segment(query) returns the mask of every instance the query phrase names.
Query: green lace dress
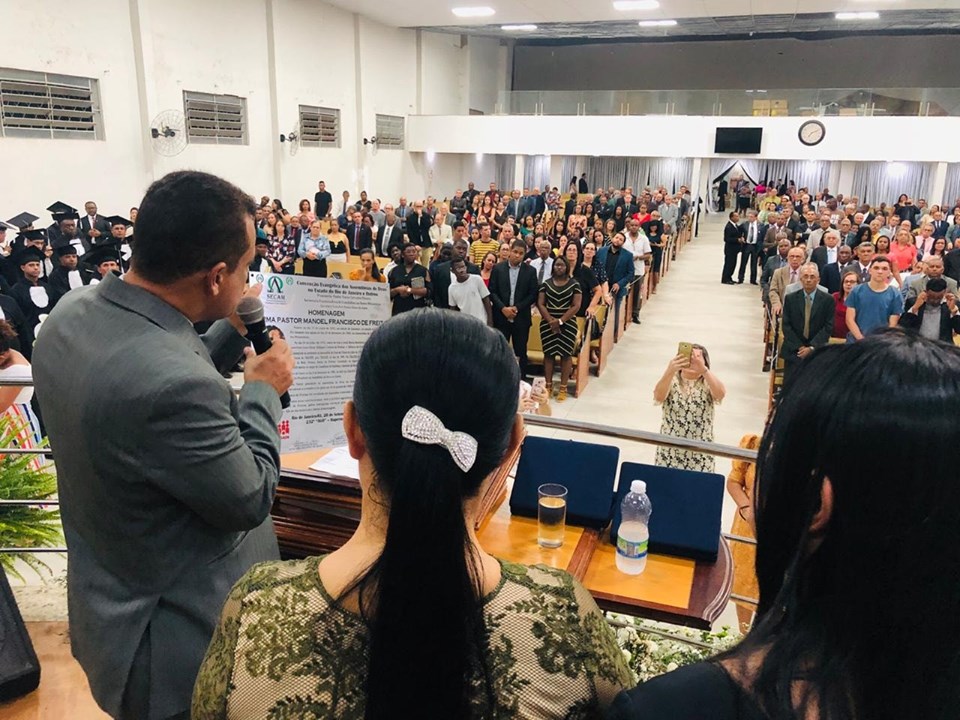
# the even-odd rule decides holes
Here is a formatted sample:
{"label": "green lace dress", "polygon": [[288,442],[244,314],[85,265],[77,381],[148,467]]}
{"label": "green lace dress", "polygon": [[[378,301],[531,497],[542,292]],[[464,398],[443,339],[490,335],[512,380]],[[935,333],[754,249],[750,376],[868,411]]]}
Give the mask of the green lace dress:
{"label": "green lace dress", "polygon": [[[317,572],[320,556],[303,560],[265,563],[254,567],[235,585],[227,600],[194,687],[192,720],[363,718],[365,709],[364,683],[367,664],[367,627],[359,616],[336,605],[323,586]],[[487,718],[599,718],[618,692],[635,684],[612,632],[589,593],[568,573],[543,566],[528,566],[501,561],[502,581],[483,601],[489,640],[487,659],[494,679],[497,707],[487,707],[486,692],[476,693],[476,716]]]}

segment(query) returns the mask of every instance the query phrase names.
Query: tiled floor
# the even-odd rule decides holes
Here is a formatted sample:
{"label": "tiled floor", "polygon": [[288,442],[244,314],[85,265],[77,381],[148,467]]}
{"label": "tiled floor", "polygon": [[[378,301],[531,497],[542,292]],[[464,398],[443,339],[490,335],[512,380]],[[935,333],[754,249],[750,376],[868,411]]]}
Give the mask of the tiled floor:
{"label": "tiled floor", "polygon": [[[633,325],[613,351],[602,379],[592,378],[582,397],[551,405],[555,417],[655,431],[660,429],[660,409],[652,403],[652,390],[680,341],[701,343],[709,350],[713,369],[727,387],[727,397],[716,412],[715,441],[735,445],[744,433],[761,432],[766,414],[769,376],[761,372],[762,338],[762,311],[758,288],[750,285],[724,286],[719,282],[722,259],[722,218],[704,221],[699,236],[686,246],[652,298],[643,306],[641,326]],[[0,706],[0,720],[68,717],[79,720],[105,717],[94,705],[81,670],[70,656],[66,633],[63,583],[42,583],[28,573],[29,587],[15,588],[22,613],[28,621],[44,668],[41,691],[16,703]],[[577,437],[620,446],[622,461],[653,462],[654,446],[531,428],[532,433],[560,437]],[[728,497],[724,506],[723,527],[729,529],[735,507]],[[731,605],[716,624],[736,627],[736,617]],[[716,470],[726,475],[731,464],[720,458]],[[66,562],[50,558],[59,576]]]}

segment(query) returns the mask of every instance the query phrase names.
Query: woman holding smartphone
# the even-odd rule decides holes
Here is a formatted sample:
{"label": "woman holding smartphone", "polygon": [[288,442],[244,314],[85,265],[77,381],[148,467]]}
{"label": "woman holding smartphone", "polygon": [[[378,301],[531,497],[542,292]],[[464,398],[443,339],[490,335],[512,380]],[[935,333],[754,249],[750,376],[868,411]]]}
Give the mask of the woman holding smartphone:
{"label": "woman holding smartphone", "polygon": [[[674,436],[709,442],[714,440],[714,408],[725,397],[725,386],[711,371],[709,354],[702,345],[681,343],[679,352],[669,363],[663,375],[654,389],[654,402],[663,407],[661,433]],[[704,472],[715,472],[715,460],[713,456],[682,449],[658,447],[655,460],[655,465]]]}

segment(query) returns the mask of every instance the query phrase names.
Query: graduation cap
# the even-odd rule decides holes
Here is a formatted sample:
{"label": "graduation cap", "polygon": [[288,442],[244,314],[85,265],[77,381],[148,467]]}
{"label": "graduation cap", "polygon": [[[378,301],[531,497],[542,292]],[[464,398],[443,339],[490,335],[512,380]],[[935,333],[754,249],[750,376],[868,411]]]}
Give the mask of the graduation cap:
{"label": "graduation cap", "polygon": [[63,257],[69,255],[78,255],[77,247],[70,243],[66,243],[58,246],[53,249],[58,257]]}
{"label": "graduation cap", "polygon": [[7,223],[11,224],[17,228],[23,229],[31,225],[35,221],[39,219],[38,217],[28,212],[23,212],[7,220]]}
{"label": "graduation cap", "polygon": [[120,265],[120,256],[115,246],[111,244],[96,247],[84,255],[84,260],[95,266],[98,266],[105,262],[112,261]]}
{"label": "graduation cap", "polygon": [[42,229],[22,230],[18,235],[18,239],[22,238],[25,240],[35,241],[39,240],[42,241],[46,240],[47,235],[46,230],[41,228]]}
{"label": "graduation cap", "polygon": [[19,267],[30,262],[38,262],[42,263],[46,258],[44,252],[38,248],[32,246],[28,246],[15,253],[15,261]]}
{"label": "graduation cap", "polygon": [[79,220],[79,215],[76,209],[58,200],[46,209],[52,214],[54,220],[57,222],[67,219]]}
{"label": "graduation cap", "polygon": [[19,229],[17,226],[7,222],[0,221],[0,232],[8,230],[15,230]]}
{"label": "graduation cap", "polygon": [[263,235],[258,234],[255,241],[255,246],[269,246],[270,242],[268,238],[265,234]]}
{"label": "graduation cap", "polygon": [[133,222],[130,220],[121,216],[115,215],[105,218],[111,226],[118,224],[121,224],[127,227],[133,226]]}

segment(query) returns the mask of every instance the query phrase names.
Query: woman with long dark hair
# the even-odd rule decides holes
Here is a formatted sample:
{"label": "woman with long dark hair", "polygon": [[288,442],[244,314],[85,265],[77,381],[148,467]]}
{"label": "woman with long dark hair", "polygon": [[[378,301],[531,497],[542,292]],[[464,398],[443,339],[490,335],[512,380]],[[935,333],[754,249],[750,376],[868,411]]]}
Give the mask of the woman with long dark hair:
{"label": "woman with long dark hair", "polygon": [[[425,309],[408,312],[381,325],[367,341],[357,367],[352,400],[344,409],[344,428],[350,453],[358,462],[362,495],[360,526],[343,547],[324,557],[257,565],[238,582],[228,598],[196,684],[192,710],[193,720],[244,718],[342,718],[353,720],[598,717],[631,676],[614,637],[588,592],[564,571],[499,561],[481,548],[473,531],[478,500],[493,472],[523,439],[523,424],[518,415],[519,366],[503,335],[462,314]],[[385,377],[400,378],[414,367],[432,382],[382,382]]]}
{"label": "woman with long dark hair", "polygon": [[[960,349],[890,329],[857,343],[822,347],[806,358],[789,378],[759,448],[755,503],[759,604],[753,629],[739,646],[715,659],[655,679],[620,697],[610,718],[679,718],[808,720],[955,719],[960,711],[960,591],[960,525],[955,518],[960,496],[956,475],[960,460],[960,438],[954,416],[960,399]],[[890,453],[891,437],[908,446],[925,448],[921,453]]]}

